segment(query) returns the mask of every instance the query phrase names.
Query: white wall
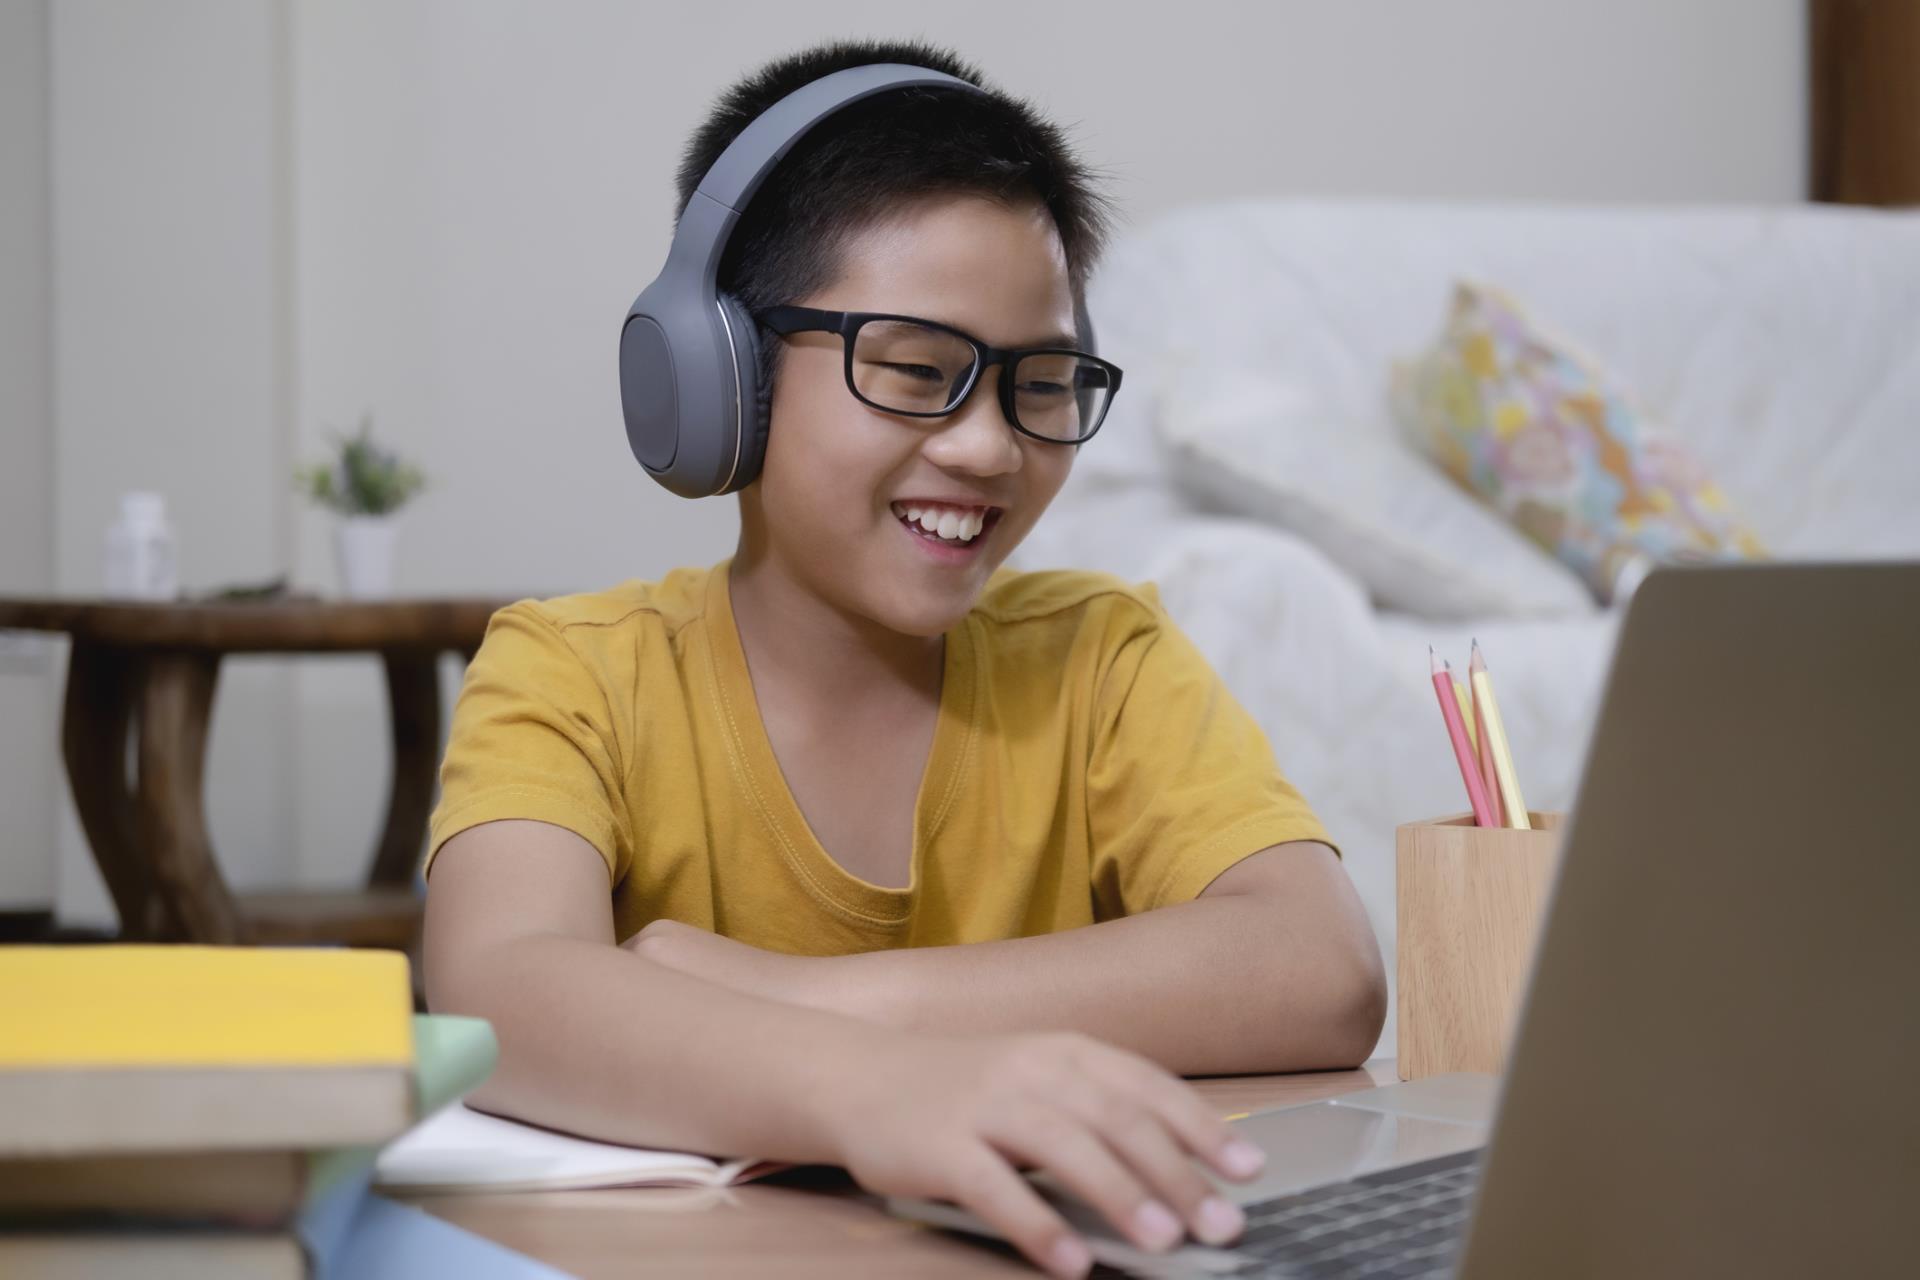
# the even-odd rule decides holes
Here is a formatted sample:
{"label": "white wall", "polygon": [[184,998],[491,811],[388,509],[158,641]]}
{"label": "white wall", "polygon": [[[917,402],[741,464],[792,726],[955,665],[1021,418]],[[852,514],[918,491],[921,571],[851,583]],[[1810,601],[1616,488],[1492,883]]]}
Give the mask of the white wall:
{"label": "white wall", "polygon": [[[619,318],[665,253],[678,148],[718,90],[750,65],[826,36],[922,34],[951,44],[1071,129],[1136,222],[1181,203],[1263,193],[1656,201],[1795,201],[1804,168],[1803,18],[1800,0],[1506,0],[1196,3],[1119,12],[1105,4],[914,6],[845,0],[681,8],[596,0],[553,3],[272,0],[255,6],[53,0],[52,137],[56,230],[54,527],[60,588],[91,587],[111,495],[135,483],[160,484],[177,510],[190,584],[293,570],[303,584],[333,586],[325,524],[288,495],[286,468],[372,408],[382,433],[427,465],[434,487],[409,514],[398,575],[403,591],[541,593],[605,584],[727,554],[734,524],[731,503],[688,504],[653,486],[630,460],[620,428],[613,358]],[[358,875],[385,793],[384,701],[371,660],[249,670],[222,690],[213,759],[215,833],[224,859],[249,875],[334,883]],[[68,868],[62,913],[86,910],[85,874]]]}
{"label": "white wall", "polygon": [[[50,543],[52,434],[50,367],[49,190],[47,116],[47,9],[43,0],[0,5],[0,184],[0,592],[47,592],[54,582]],[[55,807],[50,800],[59,777],[54,751],[56,686],[50,671],[51,646],[38,638],[0,634],[0,910],[43,907],[53,899]]]}
{"label": "white wall", "polygon": [[[284,15],[279,5],[185,0],[161,6],[97,0],[55,0],[50,12],[54,453],[54,585],[64,593],[98,592],[101,585],[101,539],[123,490],[152,487],[165,495],[179,542],[184,589],[269,577],[289,562],[283,309],[292,298],[282,267],[286,247],[280,134]],[[211,825],[228,873],[242,886],[279,880],[287,866],[290,680],[283,664],[238,660],[222,670],[209,760]],[[71,814],[62,833],[58,901],[61,916],[89,922],[113,917]]]}

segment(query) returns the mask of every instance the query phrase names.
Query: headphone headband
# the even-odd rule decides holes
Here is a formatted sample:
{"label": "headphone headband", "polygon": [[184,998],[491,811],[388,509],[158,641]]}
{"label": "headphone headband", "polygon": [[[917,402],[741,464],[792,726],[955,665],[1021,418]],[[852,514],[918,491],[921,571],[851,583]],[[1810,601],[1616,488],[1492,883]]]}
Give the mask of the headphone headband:
{"label": "headphone headband", "polygon": [[750,200],[776,165],[814,126],[845,107],[886,91],[921,86],[955,88],[982,93],[974,84],[930,69],[890,63],[865,65],[836,72],[794,90],[756,117],[732,140],[702,178],[679,218],[662,276],[691,270],[700,286],[711,292],[716,288],[720,261],[734,228]]}
{"label": "headphone headband", "polygon": [[787,95],[750,122],[725,149],[699,183],[696,191],[737,212],[742,210],[774,166],[816,123],[848,106],[884,91],[922,86],[954,88],[981,94],[978,85],[934,70],[901,64],[868,64],[842,70],[809,83]]}

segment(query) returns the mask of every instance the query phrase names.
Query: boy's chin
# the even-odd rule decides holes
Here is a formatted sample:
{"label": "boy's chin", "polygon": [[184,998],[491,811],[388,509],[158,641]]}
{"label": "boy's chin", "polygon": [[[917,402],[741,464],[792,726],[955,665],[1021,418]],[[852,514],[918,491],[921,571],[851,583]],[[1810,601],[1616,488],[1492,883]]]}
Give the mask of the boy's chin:
{"label": "boy's chin", "polygon": [[942,635],[960,624],[974,604],[978,592],[945,594],[939,597],[919,597],[918,593],[911,597],[878,598],[870,601],[869,617],[898,634],[930,638]]}
{"label": "boy's chin", "polygon": [[944,584],[912,580],[912,575],[876,575],[856,588],[865,600],[867,616],[898,634],[931,638],[942,635],[958,626],[977,602],[984,587],[984,580],[977,580],[970,574],[957,574]]}

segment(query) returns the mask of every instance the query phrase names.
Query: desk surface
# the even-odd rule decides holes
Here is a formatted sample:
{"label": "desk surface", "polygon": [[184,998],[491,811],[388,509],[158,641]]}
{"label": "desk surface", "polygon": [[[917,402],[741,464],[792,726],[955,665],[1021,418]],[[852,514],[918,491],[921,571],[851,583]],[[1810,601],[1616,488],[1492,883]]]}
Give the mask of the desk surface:
{"label": "desk surface", "polygon": [[[1020,1260],[891,1217],[839,1171],[801,1169],[774,1183],[753,1183],[725,1190],[645,1189],[498,1195],[413,1196],[409,1201],[455,1224],[585,1280],[645,1273],[650,1278],[702,1277],[717,1280],[775,1275],[791,1280],[836,1280],[848,1276],[911,1276],[928,1280],[1038,1275]],[[1319,1099],[1397,1081],[1393,1059],[1376,1059],[1353,1071],[1206,1078],[1192,1083],[1225,1114]]]}

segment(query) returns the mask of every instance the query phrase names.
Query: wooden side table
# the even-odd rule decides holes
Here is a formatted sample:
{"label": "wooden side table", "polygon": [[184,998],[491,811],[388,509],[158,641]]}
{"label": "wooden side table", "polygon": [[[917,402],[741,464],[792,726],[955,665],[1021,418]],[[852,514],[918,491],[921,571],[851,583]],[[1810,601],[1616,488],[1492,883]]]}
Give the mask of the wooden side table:
{"label": "wooden side table", "polygon": [[[432,806],[442,709],[434,664],[445,650],[472,658],[493,612],[509,601],[472,599],[336,602],[308,599],[166,603],[0,598],[0,628],[63,632],[71,637],[62,738],[65,766],[82,825],[120,917],[123,938],[220,944],[334,942],[412,950],[423,909],[412,879]],[[214,858],[206,821],[203,783],[210,714],[220,660],[230,653],[379,652],[386,667],[394,756],[385,824],[362,891],[235,894]],[[126,764],[130,739],[136,745],[131,778]]]}

